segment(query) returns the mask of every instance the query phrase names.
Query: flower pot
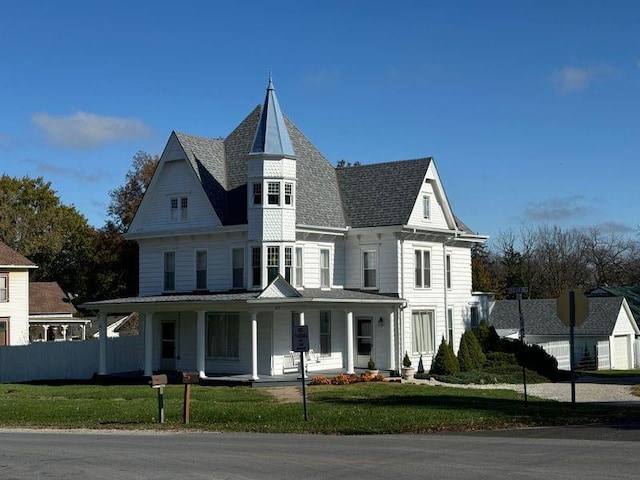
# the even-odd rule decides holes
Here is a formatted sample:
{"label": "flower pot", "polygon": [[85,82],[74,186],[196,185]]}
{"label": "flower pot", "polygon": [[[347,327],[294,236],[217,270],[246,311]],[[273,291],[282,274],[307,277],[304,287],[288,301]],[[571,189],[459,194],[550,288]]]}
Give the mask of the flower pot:
{"label": "flower pot", "polygon": [[401,370],[401,376],[403,380],[413,380],[414,378],[415,372],[415,368],[411,367],[402,367]]}

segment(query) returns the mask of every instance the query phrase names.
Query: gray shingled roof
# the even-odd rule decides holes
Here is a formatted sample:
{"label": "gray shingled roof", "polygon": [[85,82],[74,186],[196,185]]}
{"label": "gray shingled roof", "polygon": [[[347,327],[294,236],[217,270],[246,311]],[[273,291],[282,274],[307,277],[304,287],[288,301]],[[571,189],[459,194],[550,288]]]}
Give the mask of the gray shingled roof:
{"label": "gray shingled roof", "polygon": [[[556,299],[531,299],[522,301],[522,308],[525,326],[525,335],[561,335],[565,336],[569,334],[569,328],[556,316]],[[589,315],[583,324],[575,328],[575,335],[611,335],[623,302],[623,297],[607,297],[605,298],[589,298]],[[490,314],[489,323],[497,330],[519,330],[519,317],[517,300],[496,301]]]}
{"label": "gray shingled roof", "polygon": [[35,264],[25,257],[2,242],[0,242],[0,267],[35,267]]}
{"label": "gray shingled roof", "polygon": [[29,314],[74,314],[78,312],[75,307],[68,299],[57,282],[29,282]]}

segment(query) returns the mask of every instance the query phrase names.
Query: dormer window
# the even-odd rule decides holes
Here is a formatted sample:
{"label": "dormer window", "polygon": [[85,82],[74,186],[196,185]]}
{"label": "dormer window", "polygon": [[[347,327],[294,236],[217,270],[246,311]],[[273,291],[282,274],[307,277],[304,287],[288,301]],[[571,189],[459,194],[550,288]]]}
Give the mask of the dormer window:
{"label": "dormer window", "polygon": [[285,183],[284,186],[284,204],[288,206],[292,206],[293,204],[293,184],[291,183]]}
{"label": "dormer window", "polygon": [[268,198],[268,205],[280,205],[280,183],[276,182],[268,182],[267,186],[268,188],[267,194]]}
{"label": "dormer window", "polygon": [[170,217],[172,221],[186,221],[188,218],[188,197],[172,197],[170,200]]}
{"label": "dormer window", "polygon": [[427,220],[431,219],[430,218],[430,198],[428,195],[424,195],[423,198],[423,218]]}
{"label": "dormer window", "polygon": [[261,205],[262,203],[262,184],[260,183],[257,183],[253,184],[253,204],[256,205]]}

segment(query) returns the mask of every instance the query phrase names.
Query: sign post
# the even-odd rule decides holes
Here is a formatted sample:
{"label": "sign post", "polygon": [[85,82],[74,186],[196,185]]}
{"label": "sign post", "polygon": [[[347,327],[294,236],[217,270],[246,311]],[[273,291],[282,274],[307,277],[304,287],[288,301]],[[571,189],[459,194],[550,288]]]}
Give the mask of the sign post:
{"label": "sign post", "polygon": [[585,320],[588,315],[589,307],[588,300],[581,291],[573,289],[566,289],[558,298],[556,304],[557,316],[570,328],[570,358],[571,380],[571,398],[572,406],[575,407],[575,356],[574,333],[575,327],[581,325]]}
{"label": "sign post", "polygon": [[[521,342],[524,347],[525,339],[525,333],[524,318],[522,310],[522,294],[528,294],[528,287],[514,287],[509,289],[509,294],[515,294],[518,301],[518,307],[520,327],[519,336]],[[526,379],[526,368],[524,364],[522,366],[523,383],[524,399],[525,406],[528,406],[527,384]]]}
{"label": "sign post", "polygon": [[167,375],[163,374],[157,375],[152,375],[150,379],[149,384],[152,388],[157,389],[158,393],[158,417],[159,423],[164,423],[165,418],[164,413],[164,388],[168,382]]}
{"label": "sign post", "polygon": [[309,352],[309,340],[308,325],[299,325],[293,326],[292,333],[292,351],[296,352],[300,352],[301,376],[304,414],[304,420],[308,421],[307,412],[306,391],[304,358],[305,352]]}

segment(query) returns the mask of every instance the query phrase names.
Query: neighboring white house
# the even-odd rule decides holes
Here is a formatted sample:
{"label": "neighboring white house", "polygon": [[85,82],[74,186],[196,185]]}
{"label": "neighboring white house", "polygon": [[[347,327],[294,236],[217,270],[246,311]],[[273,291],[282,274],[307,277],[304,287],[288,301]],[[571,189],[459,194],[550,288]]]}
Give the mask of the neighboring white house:
{"label": "neighboring white house", "polygon": [[[574,329],[574,348],[576,364],[582,361],[586,349],[592,359],[597,360],[597,369],[630,369],[638,366],[636,338],[640,332],[625,297],[589,297],[589,313],[584,323]],[[570,361],[569,328],[556,316],[556,299],[531,299],[522,301],[522,311],[525,328],[525,343],[541,345],[548,353],[556,357],[561,369],[570,369]],[[518,306],[517,300],[504,300],[495,302],[491,310],[489,322],[501,337],[518,338],[520,326]]]}
{"label": "neighboring white house", "polygon": [[31,342],[79,340],[85,340],[87,326],[91,321],[77,316],[78,312],[72,302],[72,296],[64,293],[57,282],[29,282],[29,336]]}
{"label": "neighboring white house", "polygon": [[32,262],[0,241],[0,346],[25,345],[29,343],[29,271],[37,267]]}
{"label": "neighboring white house", "polygon": [[[339,168],[335,168],[281,111],[270,79],[264,103],[255,108],[226,138],[205,138],[172,132],[153,178],[125,237],[139,242],[139,297],[90,302],[83,306],[97,312],[106,334],[106,314],[138,312],[145,337],[145,375],[160,369],[197,370],[202,377],[218,374],[245,374],[255,380],[261,375],[281,375],[290,366],[292,325],[308,325],[313,362],[308,370],[337,370],[353,372],[373,357],[380,370],[399,371],[405,352],[428,368],[442,336],[452,341],[456,349],[463,331],[478,318],[479,300],[471,294],[471,246],[487,238],[474,233],[454,216],[432,158],[427,158]],[[107,374],[103,347],[99,373]]]}

